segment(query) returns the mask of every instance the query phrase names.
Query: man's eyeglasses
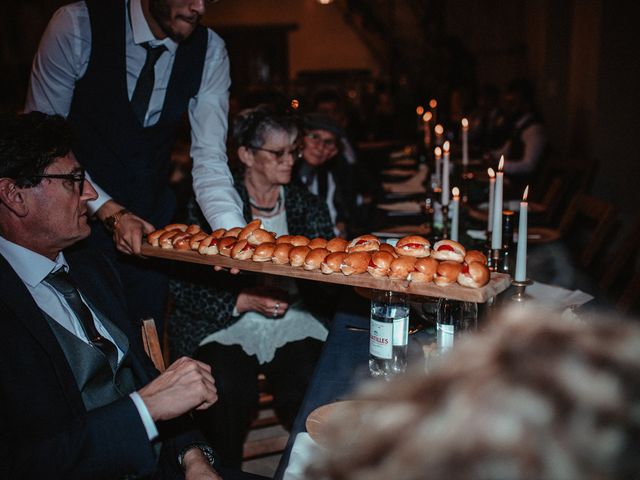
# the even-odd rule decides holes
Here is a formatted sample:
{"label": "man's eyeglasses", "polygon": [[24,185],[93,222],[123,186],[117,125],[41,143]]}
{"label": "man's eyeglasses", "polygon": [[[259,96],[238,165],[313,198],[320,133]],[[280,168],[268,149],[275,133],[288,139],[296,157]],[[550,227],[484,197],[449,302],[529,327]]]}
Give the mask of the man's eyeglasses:
{"label": "man's eyeglasses", "polygon": [[337,143],[335,138],[322,138],[322,136],[316,133],[311,132],[307,134],[306,133],[305,137],[312,142],[316,144],[322,143],[325,147],[336,147]]}
{"label": "man's eyeglasses", "polygon": [[297,145],[290,149],[285,149],[275,150],[252,146],[247,147],[253,150],[262,151],[272,154],[277,164],[283,164],[287,155],[291,155],[294,161],[299,158],[301,154],[299,145]]}
{"label": "man's eyeglasses", "polygon": [[32,188],[39,184],[38,180],[47,178],[52,179],[61,179],[75,183],[79,183],[79,195],[82,196],[84,189],[86,174],[85,170],[82,169],[74,173],[64,174],[53,174],[31,175],[20,180],[21,188]]}

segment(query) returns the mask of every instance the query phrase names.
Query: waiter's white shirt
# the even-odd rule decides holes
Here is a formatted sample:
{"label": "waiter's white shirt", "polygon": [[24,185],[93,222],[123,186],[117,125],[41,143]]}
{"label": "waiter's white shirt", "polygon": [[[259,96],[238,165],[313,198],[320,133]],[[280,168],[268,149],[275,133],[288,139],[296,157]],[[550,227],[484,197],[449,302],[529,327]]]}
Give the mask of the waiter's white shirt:
{"label": "waiter's white shirt", "polygon": [[[244,225],[241,202],[233,184],[226,157],[226,145],[228,106],[228,93],[230,84],[228,55],[223,40],[208,28],[208,43],[200,88],[196,96],[189,100],[188,111],[192,136],[191,155],[193,159],[193,183],[197,201],[212,228],[229,228]],[[85,74],[90,58],[92,37],[88,10],[84,1],[64,6],[56,11],[43,35],[33,62],[25,110],[68,116],[76,83]],[[155,66],[155,82],[144,124],[149,127],[159,120],[178,44],[169,38],[157,40],[152,33],[144,17],[140,0],[121,0],[128,6],[126,18],[126,61],[128,94],[130,99],[146,58],[146,51],[142,44],[148,42],[153,46],[163,45],[168,49],[160,57]],[[93,213],[112,197],[93,182],[99,194],[98,199],[89,204]]]}
{"label": "waiter's white shirt", "polygon": [[[61,251],[54,261],[30,250],[7,240],[0,235],[0,253],[10,265],[22,281],[40,309],[45,312],[58,323],[74,335],[89,344],[89,342],[79,321],[62,295],[56,290],[44,281],[48,274],[58,270],[61,268],[68,272],[69,267]],[[144,402],[136,391],[129,395],[136,406],[150,441],[158,437],[158,431]],[[118,362],[122,360],[124,353],[93,311],[89,304],[85,301],[92,315],[98,332],[117,346],[118,352]]]}

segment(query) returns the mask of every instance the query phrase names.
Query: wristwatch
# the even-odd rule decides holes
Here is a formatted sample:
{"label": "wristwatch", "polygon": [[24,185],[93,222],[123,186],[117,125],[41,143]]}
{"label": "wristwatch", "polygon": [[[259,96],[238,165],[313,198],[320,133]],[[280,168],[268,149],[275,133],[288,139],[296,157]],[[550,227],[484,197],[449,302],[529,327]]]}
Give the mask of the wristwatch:
{"label": "wristwatch", "polygon": [[178,463],[183,470],[184,468],[184,457],[188,451],[193,448],[197,448],[203,453],[209,464],[213,467],[215,463],[215,455],[214,451],[208,444],[204,443],[191,443],[184,447],[180,452],[178,456]]}
{"label": "wristwatch", "polygon": [[125,208],[123,208],[117,212],[112,215],[105,218],[103,222],[104,225],[109,232],[114,233],[116,229],[118,224],[123,216],[132,213]]}

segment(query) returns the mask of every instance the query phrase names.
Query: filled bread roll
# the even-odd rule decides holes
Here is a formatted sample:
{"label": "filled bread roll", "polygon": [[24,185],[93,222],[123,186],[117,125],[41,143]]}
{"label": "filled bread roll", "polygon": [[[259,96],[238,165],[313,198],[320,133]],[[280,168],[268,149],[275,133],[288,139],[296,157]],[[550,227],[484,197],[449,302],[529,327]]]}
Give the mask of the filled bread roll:
{"label": "filled bread roll", "polygon": [[412,235],[401,238],[395,246],[395,250],[399,255],[410,256],[418,258],[428,257],[430,254],[430,241],[423,237],[418,235]]}
{"label": "filled bread roll", "polygon": [[210,235],[201,240],[198,247],[198,253],[205,255],[214,255],[218,254],[218,249],[217,247],[218,239]]}
{"label": "filled bread roll", "polygon": [[340,268],[344,259],[348,254],[345,252],[333,252],[326,256],[324,260],[321,265],[321,269],[322,273],[326,274],[330,274],[334,273],[341,272]]}
{"label": "filled bread roll", "polygon": [[188,225],[180,223],[173,223],[175,224],[170,224],[164,227],[165,232],[166,231],[179,230],[183,232],[184,232],[188,229]]}
{"label": "filled bread roll", "polygon": [[320,248],[326,248],[327,244],[328,243],[326,239],[318,237],[311,240],[307,245],[307,246],[313,250],[313,249]]}
{"label": "filled bread roll", "polygon": [[238,240],[243,240],[248,238],[250,234],[261,227],[261,220],[257,219],[248,223],[245,227],[241,229],[237,236]]}
{"label": "filled bread roll", "polygon": [[481,288],[489,282],[490,274],[488,267],[483,263],[474,261],[469,264],[465,263],[457,277],[457,281],[460,285],[473,288]]}
{"label": "filled bread roll", "polygon": [[200,226],[196,224],[192,224],[186,229],[186,233],[193,235],[198,233],[202,231],[201,227]]}
{"label": "filled bread roll", "polygon": [[416,263],[416,257],[404,256],[399,256],[398,258],[394,259],[390,266],[389,278],[396,279],[406,279],[409,274],[414,271],[415,261]]}
{"label": "filled bread roll", "polygon": [[469,264],[473,262],[478,262],[482,263],[486,265],[487,263],[487,258],[481,251],[477,250],[469,250],[471,251],[467,251],[464,260],[465,263]]}
{"label": "filled bread roll", "polygon": [[275,264],[284,265],[289,263],[289,256],[290,252],[293,247],[290,243],[281,243],[276,245],[276,249],[275,247],[272,257],[272,262]]}
{"label": "filled bread roll", "polygon": [[447,286],[452,284],[456,282],[459,274],[462,270],[462,264],[454,261],[444,261],[439,263],[434,280],[435,283],[440,286]]}
{"label": "filled bread roll", "polygon": [[434,279],[439,263],[439,262],[431,257],[418,258],[414,266],[415,271],[409,273],[407,279],[414,283],[429,283]]}
{"label": "filled bread roll", "polygon": [[159,237],[158,241],[161,248],[166,249],[173,249],[173,244],[172,239],[182,231],[178,229],[174,229],[165,232]]}
{"label": "filled bread roll", "polygon": [[199,247],[201,241],[208,236],[205,232],[201,231],[192,236],[189,242],[189,247],[191,250],[195,250],[197,251]]}
{"label": "filled bread roll", "polygon": [[375,277],[385,277],[389,274],[390,266],[394,259],[394,257],[391,253],[384,251],[373,252],[367,268],[368,273]]}
{"label": "filled bread roll", "polygon": [[253,253],[252,260],[256,262],[267,262],[272,260],[273,253],[276,247],[276,243],[272,242],[263,243],[255,247],[255,249]]}
{"label": "filled bread roll", "polygon": [[238,236],[243,229],[240,227],[235,227],[231,229],[226,231],[224,235],[226,237],[238,237]]}
{"label": "filled bread roll", "polygon": [[340,269],[344,275],[351,275],[363,273],[367,271],[368,266],[371,255],[367,252],[353,252],[346,255],[342,261]]}
{"label": "filled bread roll", "polygon": [[275,242],[275,235],[265,230],[261,229],[256,229],[250,233],[246,238],[250,244],[256,246],[262,243],[268,243]]}
{"label": "filled bread roll", "polygon": [[162,228],[154,231],[147,235],[147,242],[151,245],[157,247],[159,246],[159,239],[163,234],[167,232],[164,228]]}
{"label": "filled bread roll", "polygon": [[186,232],[181,232],[176,235],[171,239],[174,249],[179,250],[190,250],[190,243],[191,235]]}
{"label": "filled bread roll", "polygon": [[380,242],[378,238],[372,235],[368,234],[357,237],[351,241],[348,245],[346,250],[348,253],[361,252],[368,252],[375,251],[379,250]]}
{"label": "filled bread roll", "polygon": [[340,237],[336,237],[328,241],[326,247],[330,252],[345,252],[349,243],[348,241]]}
{"label": "filled bread roll", "polygon": [[446,239],[438,242],[434,245],[431,254],[436,260],[443,261],[452,261],[462,263],[466,254],[465,248],[459,243],[455,241]]}
{"label": "filled bread roll", "polygon": [[290,244],[293,237],[292,235],[282,235],[276,239],[276,244],[279,244],[286,243]]}
{"label": "filled bread roll", "polygon": [[295,235],[290,238],[289,243],[290,243],[294,246],[307,246],[310,241],[307,237],[300,235]]}
{"label": "filled bread roll", "polygon": [[299,246],[295,246],[290,250],[289,255],[289,262],[292,267],[299,267],[303,265],[307,254],[312,250],[304,244]]}
{"label": "filled bread roll", "polygon": [[237,240],[237,238],[232,236],[226,236],[218,239],[217,246],[219,254],[227,257],[231,257],[231,251]]}
{"label": "filled bread roll", "polygon": [[237,240],[233,246],[231,250],[231,258],[239,260],[249,260],[252,258],[255,247],[249,243],[247,239]]}
{"label": "filled bread roll", "polygon": [[316,270],[320,268],[323,261],[330,253],[326,248],[315,248],[310,251],[305,258],[303,266],[304,270]]}
{"label": "filled bread roll", "polygon": [[397,258],[398,256],[393,246],[387,243],[381,243],[379,249],[380,251],[384,251],[389,253],[393,255],[394,258]]}
{"label": "filled bread roll", "polygon": [[226,229],[222,228],[218,229],[217,229],[211,233],[211,236],[216,239],[218,239],[224,237],[227,231]]}

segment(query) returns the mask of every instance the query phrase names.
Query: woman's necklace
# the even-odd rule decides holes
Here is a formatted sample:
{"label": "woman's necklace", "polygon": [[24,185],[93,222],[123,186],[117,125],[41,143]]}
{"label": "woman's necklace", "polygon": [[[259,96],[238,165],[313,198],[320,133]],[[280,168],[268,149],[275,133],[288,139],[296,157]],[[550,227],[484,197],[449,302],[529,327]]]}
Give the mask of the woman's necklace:
{"label": "woman's necklace", "polygon": [[270,216],[274,215],[280,211],[282,204],[282,188],[279,191],[278,197],[274,206],[272,207],[263,207],[256,204],[253,198],[249,197],[249,203],[252,208],[260,212],[264,212],[265,216]]}

